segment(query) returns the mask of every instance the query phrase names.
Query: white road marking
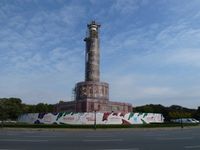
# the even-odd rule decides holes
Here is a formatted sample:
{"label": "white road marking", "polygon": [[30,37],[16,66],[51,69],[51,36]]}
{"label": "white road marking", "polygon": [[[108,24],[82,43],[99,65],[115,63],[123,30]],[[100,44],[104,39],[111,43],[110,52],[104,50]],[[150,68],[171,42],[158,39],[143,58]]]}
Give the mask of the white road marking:
{"label": "white road marking", "polygon": [[87,138],[109,138],[114,136],[107,135],[109,136],[103,135],[98,135],[100,136],[96,135],[97,136],[93,135],[89,136],[91,135],[85,136]]}
{"label": "white road marking", "polygon": [[199,150],[200,146],[200,145],[193,145],[191,146],[184,146],[184,148],[189,149],[197,149],[198,148]]}
{"label": "white road marking", "polygon": [[194,138],[192,137],[176,137],[172,138],[174,137],[169,138],[165,137],[167,138],[162,137],[164,138],[157,138],[157,140],[189,140]]}
{"label": "white road marking", "polygon": [[16,149],[0,149],[1,150],[18,150]]}
{"label": "white road marking", "polygon": [[146,134],[143,136],[150,137],[159,137],[168,136],[170,134]]}
{"label": "white road marking", "polygon": [[109,136],[105,136],[101,135],[103,136],[85,136],[86,139],[112,139],[117,137]]}
{"label": "white road marking", "polygon": [[56,136],[36,136],[32,135],[34,136],[24,136],[22,137],[31,138],[47,138],[58,137]]}
{"label": "white road marking", "polygon": [[139,150],[139,148],[124,148],[122,149],[101,149],[104,150]]}
{"label": "white road marking", "polygon": [[33,140],[19,139],[0,139],[0,141],[13,142],[46,142],[49,140]]}
{"label": "white road marking", "polygon": [[83,142],[111,142],[118,141],[119,142],[124,140],[122,139],[85,139],[87,140],[83,140]]}

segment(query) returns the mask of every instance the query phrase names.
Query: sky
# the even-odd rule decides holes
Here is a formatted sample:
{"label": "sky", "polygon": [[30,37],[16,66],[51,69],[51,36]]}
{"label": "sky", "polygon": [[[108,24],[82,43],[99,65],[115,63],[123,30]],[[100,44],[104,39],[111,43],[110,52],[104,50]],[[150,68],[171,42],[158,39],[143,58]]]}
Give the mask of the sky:
{"label": "sky", "polygon": [[73,98],[72,90],[76,83],[84,80],[84,67],[85,44],[83,40],[86,35],[87,24],[94,20],[101,24],[100,33],[100,51],[101,55],[100,62],[101,81],[108,82],[110,87],[110,100],[130,103],[134,106],[138,106],[148,104],[161,104],[165,106],[176,105],[180,105],[191,108],[197,108],[200,104],[200,0],[0,0],[0,97],[17,97],[22,99],[26,104],[49,103],[54,104],[61,100],[70,102]]}

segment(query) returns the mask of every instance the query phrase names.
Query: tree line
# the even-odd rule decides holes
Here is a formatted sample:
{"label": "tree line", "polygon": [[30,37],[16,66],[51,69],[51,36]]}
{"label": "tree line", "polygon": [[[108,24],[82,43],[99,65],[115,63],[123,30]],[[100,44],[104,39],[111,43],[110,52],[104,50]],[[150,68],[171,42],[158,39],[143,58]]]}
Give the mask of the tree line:
{"label": "tree line", "polygon": [[[22,100],[19,98],[0,98],[0,120],[9,120],[7,119],[13,120],[17,120],[18,116],[25,113],[43,113],[54,112],[54,105],[52,104],[39,103],[35,105],[33,105],[22,103]],[[187,108],[177,105],[173,105],[169,107],[166,107],[162,105],[158,104],[159,105],[150,104],[148,105],[146,105],[137,107],[133,107],[133,112],[139,112],[156,113],[160,113],[164,115],[165,121],[170,121],[171,119],[182,118],[195,118],[199,120],[200,120],[200,107],[197,108],[199,109],[191,109]]]}
{"label": "tree line", "polygon": [[146,105],[133,108],[133,112],[142,112],[155,113],[159,113],[163,114],[163,115],[165,119],[165,121],[170,121],[171,119],[184,118],[194,118],[200,120],[200,107],[199,105],[198,109],[192,109],[184,107],[178,105],[174,105],[167,107],[164,106],[159,104],[155,105],[156,104],[148,104],[150,105]]}
{"label": "tree line", "polygon": [[19,98],[0,98],[0,120],[17,120],[18,116],[25,113],[42,113],[53,112],[54,110],[54,105],[51,104],[39,103],[35,105],[25,104],[21,102],[23,101]]}

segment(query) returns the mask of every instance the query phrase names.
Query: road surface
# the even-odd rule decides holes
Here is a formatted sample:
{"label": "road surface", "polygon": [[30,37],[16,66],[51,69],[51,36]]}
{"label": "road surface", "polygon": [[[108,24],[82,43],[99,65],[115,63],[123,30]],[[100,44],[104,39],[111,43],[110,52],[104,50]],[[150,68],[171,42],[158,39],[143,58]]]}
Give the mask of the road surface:
{"label": "road surface", "polygon": [[185,129],[178,128],[174,129],[110,129],[87,130],[82,129],[72,130],[69,129],[65,130],[43,130],[39,131],[26,129],[24,130],[16,130],[0,129],[0,150],[200,150],[200,128],[191,128]]}

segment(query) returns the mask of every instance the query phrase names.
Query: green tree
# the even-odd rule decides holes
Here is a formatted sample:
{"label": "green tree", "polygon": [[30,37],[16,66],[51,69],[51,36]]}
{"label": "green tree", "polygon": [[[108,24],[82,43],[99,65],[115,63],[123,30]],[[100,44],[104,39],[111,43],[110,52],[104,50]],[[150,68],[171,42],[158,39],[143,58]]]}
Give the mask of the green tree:
{"label": "green tree", "polygon": [[48,108],[48,112],[54,112],[54,107],[56,107],[52,104],[48,104],[47,106]]}
{"label": "green tree", "polygon": [[37,104],[35,109],[37,113],[47,113],[48,111],[48,104],[40,103],[38,104]]}
{"label": "green tree", "polygon": [[[159,104],[149,104],[151,105],[146,105],[133,108],[133,112],[140,112],[155,113],[159,113],[163,114],[163,115],[165,119],[165,121],[171,121],[169,120],[182,117],[185,118],[189,118],[195,115],[194,114],[194,113],[196,114],[196,118],[198,118],[198,113],[195,113],[196,111],[195,109],[191,109],[187,108],[177,105],[173,105],[169,107],[165,107]],[[199,109],[200,111],[200,108]]]}
{"label": "green tree", "polygon": [[3,122],[8,119],[8,114],[6,112],[8,111],[5,105],[3,100],[0,100],[0,118],[2,128],[3,126]]}
{"label": "green tree", "polygon": [[194,114],[193,117],[199,120],[200,120],[200,105]]}
{"label": "green tree", "polygon": [[5,120],[9,119],[14,120],[16,120],[21,113],[23,112],[22,109],[21,99],[17,98],[2,98],[0,99],[1,105],[1,117]]}

